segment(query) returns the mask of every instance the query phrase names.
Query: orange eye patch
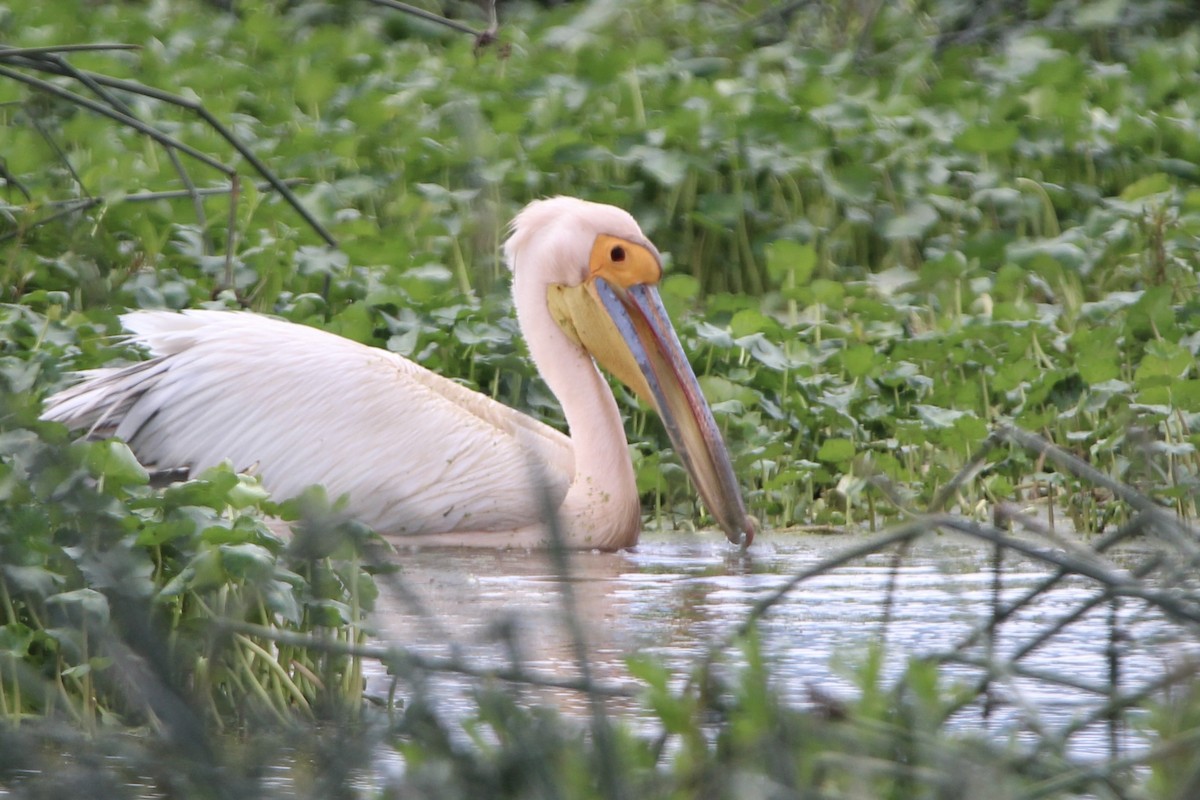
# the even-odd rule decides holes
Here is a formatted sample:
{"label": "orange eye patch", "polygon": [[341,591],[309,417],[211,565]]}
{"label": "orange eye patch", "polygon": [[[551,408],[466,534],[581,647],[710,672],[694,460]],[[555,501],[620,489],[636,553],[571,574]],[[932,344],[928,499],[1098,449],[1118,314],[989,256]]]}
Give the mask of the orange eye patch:
{"label": "orange eye patch", "polygon": [[617,237],[601,233],[596,239],[589,260],[589,272],[592,277],[602,277],[611,283],[623,288],[640,284],[656,284],[661,278],[662,270],[658,255],[646,246]]}

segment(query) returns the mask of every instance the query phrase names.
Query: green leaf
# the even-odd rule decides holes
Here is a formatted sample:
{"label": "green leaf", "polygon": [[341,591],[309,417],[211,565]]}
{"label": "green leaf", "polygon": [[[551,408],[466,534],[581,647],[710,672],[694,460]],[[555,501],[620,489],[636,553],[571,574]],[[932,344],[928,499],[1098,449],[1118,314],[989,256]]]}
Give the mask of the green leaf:
{"label": "green leaf", "polygon": [[348,259],[344,252],[325,247],[303,246],[296,251],[295,260],[297,274],[305,276],[317,275],[321,276],[332,275],[344,272],[348,264]]}
{"label": "green leaf", "polygon": [[705,397],[711,405],[715,406],[733,401],[739,404],[743,408],[752,406],[759,395],[749,387],[733,382],[722,376],[711,374],[698,377],[698,381]]}
{"label": "green leaf", "polygon": [[1125,201],[1135,201],[1153,195],[1164,193],[1171,189],[1170,177],[1161,171],[1141,178],[1125,187],[1120,194],[1121,199]]}
{"label": "green leaf", "polygon": [[1116,379],[1120,376],[1120,365],[1114,353],[1101,350],[1086,350],[1080,354],[1077,364],[1081,378],[1088,384],[1092,386]]}
{"label": "green leaf", "polygon": [[884,236],[890,240],[903,239],[917,239],[925,236],[928,232],[939,220],[939,216],[936,210],[930,205],[926,203],[917,203],[903,213],[888,220],[884,227]]}
{"label": "green leaf", "polygon": [[844,463],[853,459],[857,451],[855,445],[851,440],[842,438],[831,438],[824,441],[817,454],[819,460],[829,463]]}
{"label": "green leaf", "polygon": [[1109,28],[1118,25],[1128,5],[1128,0],[1091,0],[1076,7],[1074,11],[1074,22],[1081,28]]}
{"label": "green leaf", "polygon": [[1167,285],[1157,285],[1145,289],[1138,300],[1128,309],[1125,324],[1127,332],[1136,338],[1145,340],[1160,337],[1172,337],[1176,329],[1175,322],[1175,312],[1172,304],[1171,287]]}
{"label": "green leaf", "polygon": [[331,320],[329,330],[341,336],[366,344],[373,344],[375,324],[370,310],[364,303],[356,303],[348,306]]}
{"label": "green leaf", "polygon": [[224,510],[229,493],[239,481],[239,476],[226,465],[217,466],[204,471],[194,479],[169,486],[163,493],[164,505],[169,508],[180,508],[188,506],[196,506],[214,510]]}
{"label": "green leaf", "polygon": [[780,284],[788,282],[793,286],[803,285],[810,280],[816,265],[816,249],[809,243],[804,244],[791,240],[777,240],[766,246],[767,265],[768,273],[773,280]]}
{"label": "green leaf", "polygon": [[774,321],[757,310],[753,309],[744,309],[735,313],[729,322],[732,335],[737,339],[751,335],[769,331],[777,327]]}
{"label": "green leaf", "polygon": [[12,589],[29,593],[35,596],[48,596],[64,583],[65,579],[63,575],[58,574],[45,566],[33,565],[2,564],[0,568],[0,573],[5,581],[9,583]]}
{"label": "green leaf", "polygon": [[93,444],[88,453],[87,463],[90,473],[98,478],[103,478],[107,485],[127,486],[132,485],[143,485],[149,483],[149,473],[138,461],[128,446],[122,442],[113,440]]}
{"label": "green leaf", "polygon": [[257,479],[249,476],[240,475],[238,481],[227,493],[227,498],[230,506],[236,509],[242,509],[253,506],[259,506],[264,501],[268,499],[270,495]]}
{"label": "green leaf", "polygon": [[94,623],[107,623],[109,616],[109,607],[107,598],[101,593],[89,587],[61,593],[48,597],[46,603],[50,605],[73,609],[82,615],[82,619]]}
{"label": "green leaf", "polygon": [[160,545],[190,535],[197,529],[192,520],[177,517],[156,523],[144,525],[139,532],[137,538],[137,544],[145,546]]}
{"label": "green leaf", "polygon": [[928,426],[935,429],[948,429],[953,428],[960,418],[964,417],[968,412],[960,410],[945,408],[924,404],[919,404],[915,406],[921,420]]}
{"label": "green leaf", "polygon": [[640,167],[648,173],[660,184],[667,187],[674,187],[682,183],[687,175],[688,164],[683,155],[675,150],[664,150],[659,148],[643,146],[632,147],[629,155]]}
{"label": "green leaf", "polygon": [[232,577],[252,581],[268,579],[273,573],[276,559],[270,551],[259,545],[247,543],[240,544],[226,544],[218,545],[224,570]]}
{"label": "green leaf", "polygon": [[1015,124],[1008,123],[971,125],[955,138],[955,145],[966,152],[984,154],[993,154],[1007,152],[1013,148],[1019,138],[1020,132]]}
{"label": "green leaf", "polygon": [[1170,381],[1148,382],[1147,386],[1139,391],[1136,396],[1137,403],[1147,406],[1157,406],[1167,409],[1176,409],[1189,412],[1200,411],[1200,380],[1193,379],[1184,381]]}
{"label": "green leaf", "polygon": [[836,309],[841,309],[845,303],[846,288],[841,282],[825,279],[814,279],[811,285],[813,302]]}
{"label": "green leaf", "polygon": [[1193,366],[1194,358],[1190,351],[1179,344],[1158,340],[1147,343],[1145,354],[1135,371],[1134,382],[1138,388],[1145,388],[1153,385],[1170,383],[1183,377]]}
{"label": "green leaf", "polygon": [[861,344],[849,348],[842,352],[841,357],[842,364],[847,373],[853,378],[861,378],[872,372],[877,362],[877,355],[875,350],[871,345]]}
{"label": "green leaf", "polygon": [[87,662],[75,665],[62,670],[61,676],[71,678],[79,678],[94,672],[99,672],[111,666],[113,662],[111,658],[103,657],[92,657]]}
{"label": "green leaf", "polygon": [[1123,357],[1118,341],[1122,331],[1111,326],[1100,326],[1096,327],[1079,328],[1071,338],[1071,344],[1081,379],[1090,386],[1095,386],[1120,377]]}
{"label": "green leaf", "polygon": [[0,628],[0,654],[23,659],[28,652],[35,638],[35,634],[33,629],[19,622],[13,622]]}

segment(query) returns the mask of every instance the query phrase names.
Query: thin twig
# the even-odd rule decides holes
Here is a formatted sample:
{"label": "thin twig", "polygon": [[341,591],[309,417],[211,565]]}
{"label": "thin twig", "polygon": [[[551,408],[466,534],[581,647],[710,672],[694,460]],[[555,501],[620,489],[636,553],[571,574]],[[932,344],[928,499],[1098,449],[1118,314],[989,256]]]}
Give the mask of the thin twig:
{"label": "thin twig", "polygon": [[1013,550],[1048,564],[1065,568],[1077,574],[1091,579],[1108,588],[1114,595],[1139,598],[1162,609],[1177,620],[1185,620],[1194,624],[1200,624],[1200,606],[1186,603],[1180,598],[1167,591],[1146,586],[1129,577],[1114,573],[1095,565],[1052,550],[1045,549],[1008,535],[999,529],[952,516],[941,515],[935,518],[937,526],[953,529],[984,541],[1003,544]]}
{"label": "thin twig", "polygon": [[32,201],[33,198],[31,193],[18,178],[9,171],[6,164],[2,158],[0,158],[0,180],[6,184],[17,189],[23,195],[27,201]]}
{"label": "thin twig", "polygon": [[[51,72],[72,78],[114,109],[130,117],[137,118],[133,109],[105,88],[102,80],[105,76],[76,68],[60,55],[54,53],[35,58],[19,59],[29,68]],[[193,207],[201,228],[207,224],[202,201],[194,194],[195,184],[182,162],[176,149],[168,145],[163,145],[169,159],[183,186],[192,192]]]}
{"label": "thin twig", "polygon": [[227,229],[224,270],[225,288],[236,291],[233,259],[237,244],[236,236],[237,232],[237,212],[238,202],[241,194],[239,178],[236,173],[231,178],[229,195]]}
{"label": "thin twig", "polygon": [[[1028,590],[1023,595],[995,613],[995,619],[977,627],[959,642],[958,649],[965,649],[975,645],[984,636],[991,625],[1004,622],[1021,610],[1027,607],[1036,599],[1061,584],[1062,580],[1072,574],[1071,570],[1065,567],[1059,567],[1055,572]],[[1094,549],[1098,553],[1102,553],[1118,543],[1140,532],[1141,525],[1132,522],[1109,534],[1097,542]],[[1156,557],[1151,559],[1156,565],[1159,559]],[[1139,576],[1138,570],[1134,570],[1133,575]],[[1153,567],[1147,564],[1147,573]]]}
{"label": "thin twig", "polygon": [[927,509],[927,513],[937,513],[945,510],[946,505],[962,485],[972,478],[985,463],[992,450],[1005,438],[1004,430],[998,429],[992,431],[979,448],[953,478],[941,488],[930,503]]}
{"label": "thin twig", "polygon": [[[48,60],[28,65],[51,73],[75,78],[96,91],[102,88],[128,92],[166,103],[196,114],[236,151],[263,179],[269,183],[328,245],[336,247],[337,241],[299,200],[284,181],[274,174],[259,157],[200,103],[155,88],[105,75],[73,69],[60,60]],[[126,125],[151,138],[168,149],[175,148],[229,177],[236,173],[234,169],[158,130],[116,107],[110,107],[57,86],[52,83],[0,66],[0,75],[14,79]],[[111,96],[104,92],[105,100],[111,100]],[[190,180],[182,178],[186,185]]]}
{"label": "thin twig", "polygon": [[823,560],[812,567],[798,572],[774,590],[755,602],[741,622],[716,646],[716,650],[722,651],[747,634],[753,626],[800,584],[812,578],[825,574],[865,556],[881,551],[893,545],[915,539],[935,529],[936,525],[931,523],[930,518],[920,518],[870,538],[861,544],[846,549],[841,552]]}
{"label": "thin twig", "polygon": [[102,198],[91,197],[78,200],[70,201],[71,205],[64,207],[57,211],[20,228],[5,232],[0,234],[0,242],[9,240],[33,228],[49,224],[57,220],[98,205],[103,202]]}
{"label": "thin twig", "polygon": [[0,44],[0,60],[6,60],[25,57],[76,52],[101,51],[121,51],[140,50],[142,46],[128,43],[80,43],[76,44],[64,44],[33,47],[12,47]]}
{"label": "thin twig", "polygon": [[325,638],[228,619],[218,619],[213,622],[217,630],[244,634],[272,641],[284,645],[307,648],[316,651],[377,661],[397,670],[412,669],[428,672],[449,673],[484,679],[492,679],[539,687],[582,692],[606,697],[627,698],[638,696],[638,689],[614,684],[534,673],[524,670],[500,669],[468,663],[460,658],[432,656],[394,646],[387,647],[355,644],[331,638]]}
{"label": "thin twig", "polygon": [[1172,536],[1173,544],[1186,550],[1191,557],[1200,554],[1200,550],[1191,540],[1192,532],[1171,512],[1150,498],[1127,485],[1115,480],[1063,449],[1039,436],[1012,426],[1005,426],[1000,429],[1004,436],[1024,447],[1046,457],[1060,467],[1087,482],[1106,489],[1135,509],[1150,516],[1160,527],[1161,532]]}
{"label": "thin twig", "polygon": [[1033,679],[1047,684],[1069,688],[1100,696],[1108,696],[1109,692],[1108,687],[1100,683],[1091,682],[1072,674],[1029,667],[1010,661],[999,663],[986,657],[977,657],[962,653],[955,653],[939,660],[943,663],[953,663],[974,667],[986,672],[992,679],[1009,676]]}
{"label": "thin twig", "polygon": [[445,26],[459,32],[465,33],[477,38],[477,39],[484,35],[485,31],[478,31],[465,24],[397,0],[370,0],[375,4],[405,13],[419,18],[426,21]]}
{"label": "thin twig", "polygon": [[62,88],[52,83],[0,66],[0,76],[7,77],[82,107],[132,128],[145,135],[162,145],[176,148],[208,166],[227,175],[231,169],[212,157],[173,138],[135,118]]}
{"label": "thin twig", "polygon": [[[120,195],[119,200],[123,203],[148,202],[189,198],[193,193],[185,189],[175,190],[147,191]],[[200,196],[216,196],[230,194],[232,186],[215,186],[198,188],[193,192]],[[82,202],[79,198],[66,200],[48,200],[38,204],[47,208],[70,207],[73,211]],[[272,192],[274,188],[269,182],[255,184],[255,189],[260,192]],[[0,211],[14,212],[23,210],[25,206],[15,205],[0,205]],[[295,186],[306,184],[307,180],[296,178],[283,180],[286,185]],[[88,205],[106,201],[104,197],[87,197]]]}
{"label": "thin twig", "polygon": [[883,605],[879,627],[880,633],[881,645],[886,645],[887,635],[893,616],[896,592],[898,591],[900,570],[911,549],[913,539],[904,539],[897,545],[892,557],[888,572],[887,582],[885,587]]}
{"label": "thin twig", "polygon": [[[548,520],[550,555],[558,576],[558,586],[563,608],[564,622],[567,626],[582,682],[587,686],[593,683],[588,645],[578,609],[571,579],[570,557],[561,518],[549,490],[549,482],[544,479],[539,482],[543,517]],[[613,736],[612,728],[605,705],[598,696],[589,692],[587,696],[591,719],[591,726],[598,760],[599,782],[603,793],[611,800],[622,800],[628,796]],[[540,470],[540,465],[531,464],[531,469]]]}
{"label": "thin twig", "polygon": [[30,116],[31,122],[33,127],[41,137],[51,148],[60,162],[68,172],[81,193],[89,200],[93,197],[67,155],[59,144],[42,125],[42,121],[35,116]]}

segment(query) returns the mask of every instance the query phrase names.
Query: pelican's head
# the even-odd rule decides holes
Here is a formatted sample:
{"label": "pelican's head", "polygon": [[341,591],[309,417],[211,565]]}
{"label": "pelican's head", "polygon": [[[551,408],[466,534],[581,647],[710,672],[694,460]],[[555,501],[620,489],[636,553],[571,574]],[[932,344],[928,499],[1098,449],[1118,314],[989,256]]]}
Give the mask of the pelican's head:
{"label": "pelican's head", "polygon": [[625,210],[609,205],[562,196],[529,203],[512,222],[510,236],[504,246],[507,264],[513,270],[517,262],[546,264],[546,272],[538,278],[554,284],[576,286],[587,280],[594,268],[604,266],[604,256],[612,261],[612,248],[625,246],[627,257],[617,263],[643,270],[646,274],[637,276],[643,283],[656,284],[661,277],[661,259],[657,250],[643,233],[635,219]]}
{"label": "pelican's head", "polygon": [[514,272],[516,292],[544,296],[551,316],[566,335],[658,412],[675,447],[705,503],[732,543],[745,547],[752,541],[755,531],[753,520],[747,515],[724,442],[655,288],[662,275],[661,257],[632,216],[620,208],[564,197],[531,202],[516,217],[504,249],[507,262]]}

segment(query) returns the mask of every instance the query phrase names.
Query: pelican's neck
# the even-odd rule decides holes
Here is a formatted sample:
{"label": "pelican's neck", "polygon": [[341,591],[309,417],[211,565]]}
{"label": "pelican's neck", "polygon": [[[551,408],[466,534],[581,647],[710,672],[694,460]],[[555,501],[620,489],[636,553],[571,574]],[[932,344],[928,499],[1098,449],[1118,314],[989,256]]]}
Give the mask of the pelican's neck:
{"label": "pelican's neck", "polygon": [[[640,505],[623,425],[613,394],[590,357],[579,344],[569,339],[552,318],[548,310],[544,286],[523,287],[518,283],[517,305],[519,321],[538,371],[561,404],[569,428],[574,458],[574,476],[559,511],[560,522],[565,530],[569,547],[614,549],[635,545],[640,531]],[[519,297],[523,291],[540,291],[540,297]]]}

